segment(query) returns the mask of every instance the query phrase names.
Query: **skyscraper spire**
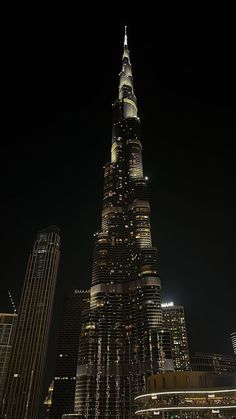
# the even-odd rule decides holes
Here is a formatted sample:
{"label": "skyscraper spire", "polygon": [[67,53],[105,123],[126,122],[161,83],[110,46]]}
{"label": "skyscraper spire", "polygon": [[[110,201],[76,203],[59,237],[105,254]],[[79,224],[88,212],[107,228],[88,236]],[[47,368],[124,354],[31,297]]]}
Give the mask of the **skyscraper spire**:
{"label": "skyscraper spire", "polygon": [[130,58],[130,55],[128,47],[127,30],[127,26],[125,26],[124,45],[124,49],[122,59],[122,69],[119,75],[120,76],[119,87],[119,95],[118,100],[123,102],[122,108],[123,116],[125,118],[133,117],[137,117],[137,101],[134,92],[133,84],[132,69]]}
{"label": "skyscraper spire", "polygon": [[127,30],[127,26],[125,26],[125,30],[124,41],[124,46],[128,46]]}

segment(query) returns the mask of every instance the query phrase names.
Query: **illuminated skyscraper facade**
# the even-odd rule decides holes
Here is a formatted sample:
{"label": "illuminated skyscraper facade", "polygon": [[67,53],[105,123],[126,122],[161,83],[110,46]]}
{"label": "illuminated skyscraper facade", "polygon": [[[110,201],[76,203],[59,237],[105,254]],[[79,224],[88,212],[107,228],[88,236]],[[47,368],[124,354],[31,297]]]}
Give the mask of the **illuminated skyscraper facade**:
{"label": "illuminated skyscraper facade", "polygon": [[175,371],[185,371],[190,369],[189,351],[187,334],[186,323],[185,318],[184,307],[179,305],[175,305],[171,302],[172,303],[163,303],[162,306],[163,320],[163,324],[166,329],[170,331],[171,341],[171,346]]}
{"label": "illuminated skyscraper facade", "polygon": [[150,222],[150,208],[147,191],[147,179],[143,174],[141,133],[136,98],[134,94],[132,72],[126,33],[122,61],[122,69],[120,73],[118,98],[113,106],[113,120],[111,161],[104,166],[104,190],[101,229],[96,235],[93,265],[90,309],[84,322],[80,342],[76,385],[75,412],[86,418],[117,418],[132,418],[134,413],[134,397],[145,390],[145,382],[148,375],[164,370],[165,366],[165,354],[161,346],[162,342],[161,330],[162,326],[162,316],[160,292],[161,287],[157,265],[158,257],[157,250],[152,244]]}
{"label": "illuminated skyscraper facade", "polygon": [[58,227],[51,226],[39,232],[29,259],[20,304],[14,339],[9,367],[8,375],[4,392],[2,407],[2,418],[7,419],[38,419],[41,388],[46,356],[48,338],[57,274],[60,251],[60,239]]}
{"label": "illuminated skyscraper facade", "polygon": [[8,366],[13,339],[17,315],[16,313],[0,313],[0,402],[1,402],[4,385],[7,375]]}

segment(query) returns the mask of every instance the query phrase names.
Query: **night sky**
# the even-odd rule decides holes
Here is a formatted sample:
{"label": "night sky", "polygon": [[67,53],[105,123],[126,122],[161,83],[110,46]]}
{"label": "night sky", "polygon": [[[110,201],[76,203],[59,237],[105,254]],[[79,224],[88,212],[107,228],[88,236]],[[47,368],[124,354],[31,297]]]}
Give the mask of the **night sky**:
{"label": "night sky", "polygon": [[1,140],[1,284],[0,311],[11,310],[7,293],[9,288],[18,305],[28,258],[38,230],[54,223],[62,230],[61,258],[53,324],[54,335],[57,328],[63,292],[69,287],[88,288],[90,284],[94,232],[100,229],[103,181],[103,165],[110,159],[112,103],[116,98],[118,90],[118,79],[121,63],[124,24],[128,24],[128,35],[135,87],[142,127],[144,172],[149,179],[153,244],[159,249],[163,300],[184,304],[191,352],[200,351],[232,353],[229,334],[236,329],[235,300],[236,293],[235,276],[236,272],[235,251],[236,224],[235,219],[235,104],[236,90],[233,35],[228,24],[222,25],[220,13],[218,19],[192,20],[192,14],[188,21],[159,16],[151,23],[149,19],[137,22],[135,18],[126,20],[98,19],[90,22],[89,15],[76,17],[73,10],[60,11],[60,15],[47,17],[33,13],[30,20],[21,9],[21,17],[7,15],[1,53]]}

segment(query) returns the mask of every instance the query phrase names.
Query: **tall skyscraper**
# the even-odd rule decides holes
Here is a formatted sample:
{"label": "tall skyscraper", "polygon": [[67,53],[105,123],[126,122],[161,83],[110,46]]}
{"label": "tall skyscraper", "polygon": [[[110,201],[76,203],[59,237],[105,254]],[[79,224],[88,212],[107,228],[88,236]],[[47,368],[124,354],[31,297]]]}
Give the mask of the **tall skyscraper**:
{"label": "tall skyscraper", "polygon": [[2,417],[5,419],[34,419],[38,418],[38,414],[42,383],[50,324],[60,251],[60,242],[59,229],[53,225],[40,231],[37,236],[32,252],[29,258],[20,304],[13,347],[9,367],[8,376],[4,392],[2,407]]}
{"label": "tall skyscraper", "polygon": [[78,357],[79,337],[81,332],[82,318],[82,312],[89,308],[90,292],[84,290],[74,289],[67,294],[65,299],[59,333],[56,357],[56,364],[54,382],[54,387],[50,417],[54,419],[61,419],[63,414],[73,412],[74,408],[77,363]]}
{"label": "tall skyscraper", "polygon": [[236,354],[236,332],[232,332],[234,333],[231,333],[231,337],[232,343],[234,354]]}
{"label": "tall skyscraper", "polygon": [[189,351],[187,334],[185,318],[184,306],[174,305],[172,301],[171,303],[162,303],[163,322],[166,329],[170,331],[171,337],[171,346],[174,364],[174,371],[182,371],[189,370],[190,368]]}
{"label": "tall skyscraper", "polygon": [[104,190],[101,229],[96,235],[93,265],[90,309],[83,325],[80,342],[77,375],[75,405],[75,412],[86,418],[133,418],[135,396],[145,391],[145,381],[147,376],[158,372],[164,368],[164,352],[161,348],[162,314],[160,292],[161,285],[157,265],[158,257],[157,250],[152,244],[150,222],[150,208],[147,191],[148,178],[143,174],[142,155],[142,145],[136,97],[134,93],[131,63],[126,33],[125,32],[122,62],[122,69],[120,73],[118,98],[113,107],[113,124],[111,154],[111,161],[104,166]]}
{"label": "tall skyscraper", "polygon": [[10,356],[13,339],[16,321],[17,315],[16,313],[0,313],[0,402],[1,402],[3,390],[5,382],[7,376],[7,372]]}

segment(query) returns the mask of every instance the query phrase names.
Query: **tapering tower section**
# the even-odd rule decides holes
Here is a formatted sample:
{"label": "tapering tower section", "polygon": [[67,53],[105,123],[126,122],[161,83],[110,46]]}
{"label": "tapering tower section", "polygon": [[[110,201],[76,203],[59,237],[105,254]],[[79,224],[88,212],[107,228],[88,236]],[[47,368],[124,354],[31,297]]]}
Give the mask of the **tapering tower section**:
{"label": "tapering tower section", "polygon": [[162,316],[160,296],[160,280],[158,276],[157,257],[157,249],[152,246],[150,223],[150,208],[147,191],[147,179],[143,176],[142,153],[142,145],[136,97],[134,93],[132,71],[126,31],[120,76],[118,97],[113,106],[113,121],[111,155],[111,161],[104,166],[104,187],[101,232],[96,233],[93,266],[90,308],[85,317],[80,341],[76,388],[75,411],[86,418],[110,418],[123,419],[132,418],[134,414],[134,397],[145,390],[146,376],[164,370],[165,358],[162,342]]}
{"label": "tapering tower section", "polygon": [[132,71],[129,52],[128,48],[127,33],[127,28],[125,27],[124,49],[123,53],[122,62],[122,70],[120,74],[119,91],[119,101],[123,102],[123,118],[128,119],[126,118],[133,117],[137,118],[137,101],[134,93],[133,84]]}

